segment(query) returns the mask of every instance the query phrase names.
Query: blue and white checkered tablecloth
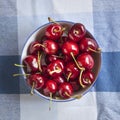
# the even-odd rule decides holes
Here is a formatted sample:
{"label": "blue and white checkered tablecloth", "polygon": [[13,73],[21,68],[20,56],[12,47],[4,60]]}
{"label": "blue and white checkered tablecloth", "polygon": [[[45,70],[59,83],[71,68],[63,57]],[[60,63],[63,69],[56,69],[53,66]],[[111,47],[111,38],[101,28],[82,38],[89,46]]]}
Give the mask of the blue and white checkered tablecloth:
{"label": "blue and white checkered tablecloth", "polygon": [[[120,67],[120,0],[0,0],[0,120],[120,120],[120,75],[119,71]],[[95,85],[89,93],[84,96],[79,100],[75,100],[70,102],[60,103],[53,102],[51,111],[48,110],[49,102],[40,98],[36,95],[32,96],[29,95],[29,90],[26,86],[24,82],[23,77],[13,77],[12,74],[15,73],[19,73],[21,70],[13,66],[14,63],[19,63],[21,53],[27,37],[31,34],[30,33],[40,26],[48,22],[47,17],[49,16],[56,20],[66,20],[75,22],[79,22],[83,23],[86,27],[95,37],[97,41],[102,49],[102,63],[101,70]]]}

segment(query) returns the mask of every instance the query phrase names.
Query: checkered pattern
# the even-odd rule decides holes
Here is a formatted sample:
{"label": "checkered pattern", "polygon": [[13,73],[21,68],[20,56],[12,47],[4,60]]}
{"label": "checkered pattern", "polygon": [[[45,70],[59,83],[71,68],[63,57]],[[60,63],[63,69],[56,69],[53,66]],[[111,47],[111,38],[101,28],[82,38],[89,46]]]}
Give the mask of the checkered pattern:
{"label": "checkered pattern", "polygon": [[[111,120],[120,120],[120,79],[119,69],[120,67],[120,29],[120,0],[58,0],[1,0],[0,3],[0,120],[42,120],[40,119],[49,120]],[[48,22],[47,19],[48,16],[56,20],[66,20],[75,22],[79,22],[83,23],[90,32],[94,35],[96,39],[103,51],[102,56],[102,63],[101,70],[96,83],[89,93],[88,93],[79,100],[75,100],[67,103],[52,103],[52,110],[48,111],[49,101],[42,99],[36,95],[32,96],[29,95],[29,90],[24,82],[23,77],[12,77],[12,73],[19,73],[20,69],[13,66],[14,63],[19,63],[21,53],[28,36],[37,28],[42,25]]]}

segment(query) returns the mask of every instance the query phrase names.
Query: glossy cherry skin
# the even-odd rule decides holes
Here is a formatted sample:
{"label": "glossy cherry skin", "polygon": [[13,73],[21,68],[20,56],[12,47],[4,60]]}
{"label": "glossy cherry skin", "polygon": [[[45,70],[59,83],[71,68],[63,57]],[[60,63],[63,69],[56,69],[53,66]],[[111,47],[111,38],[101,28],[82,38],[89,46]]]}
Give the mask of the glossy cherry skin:
{"label": "glossy cherry skin", "polygon": [[55,94],[58,88],[57,83],[53,80],[48,80],[45,85],[45,88],[43,90],[44,95],[49,96],[50,96],[50,93],[54,94],[54,92]]}
{"label": "glossy cherry skin", "polygon": [[65,98],[63,99],[70,98],[71,97],[73,93],[73,89],[71,84],[66,82],[65,82],[61,84],[59,88],[58,92],[60,96],[60,97]]}
{"label": "glossy cherry skin", "polygon": [[44,45],[43,50],[46,54],[56,54],[58,50],[58,46],[56,42],[52,40],[45,40],[43,43],[43,47]]}
{"label": "glossy cherry skin", "polygon": [[80,23],[75,23],[70,30],[68,34],[69,39],[75,42],[79,42],[85,35],[86,33],[86,29],[84,25]]}
{"label": "glossy cherry skin", "polygon": [[40,42],[36,41],[34,41],[29,45],[28,52],[30,54],[37,55],[39,50],[40,52],[42,49]]}
{"label": "glossy cherry skin", "polygon": [[37,57],[33,55],[29,55],[25,57],[23,61],[23,65],[26,66],[24,68],[27,73],[33,73],[38,71],[39,69]]}
{"label": "glossy cherry skin", "polygon": [[71,56],[71,53],[75,54],[73,55],[75,56],[79,54],[79,48],[77,44],[74,42],[72,41],[68,41],[64,43],[62,47],[62,51],[64,55]]}
{"label": "glossy cherry skin", "polygon": [[84,86],[87,86],[93,83],[94,81],[94,76],[92,72],[90,71],[84,71],[82,75],[82,77],[81,81]]}
{"label": "glossy cherry skin", "polygon": [[63,61],[58,59],[59,60],[56,60],[49,64],[47,68],[47,71],[51,77],[53,77],[60,76],[64,71],[64,65]]}
{"label": "glossy cherry skin", "polygon": [[62,76],[57,76],[52,80],[57,81],[55,82],[59,85],[65,82],[67,80]]}
{"label": "glossy cherry skin", "polygon": [[86,53],[84,53],[80,54],[77,58],[77,61],[79,65],[87,70],[91,70],[94,66],[94,60],[92,56],[90,54]]}
{"label": "glossy cherry skin", "polygon": [[56,40],[60,38],[60,37],[63,33],[62,26],[59,24],[50,24],[47,28],[45,32],[46,37],[49,39]]}
{"label": "glossy cherry skin", "polygon": [[32,74],[27,77],[27,81],[28,85],[32,86],[33,84],[34,82],[35,84],[34,88],[38,90],[43,88],[43,87],[45,84],[45,78],[41,75],[37,73],[33,74]]}
{"label": "glossy cherry skin", "polygon": [[65,67],[65,74],[67,77],[70,73],[71,75],[70,76],[70,80],[75,80],[78,76],[80,73],[79,69],[77,68],[74,62],[69,62]]}
{"label": "glossy cherry skin", "polygon": [[96,41],[94,39],[88,38],[84,38],[80,41],[79,46],[80,51],[84,52],[88,52],[91,53],[92,51],[88,49],[90,48],[94,50],[97,50],[98,49],[98,45]]}

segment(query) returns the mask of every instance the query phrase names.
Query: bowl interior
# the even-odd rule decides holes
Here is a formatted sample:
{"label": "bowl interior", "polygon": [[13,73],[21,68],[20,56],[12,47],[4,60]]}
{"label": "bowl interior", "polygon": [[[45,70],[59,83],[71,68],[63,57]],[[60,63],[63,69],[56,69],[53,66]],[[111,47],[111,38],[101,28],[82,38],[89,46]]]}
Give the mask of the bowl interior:
{"label": "bowl interior", "polygon": [[[23,60],[27,55],[27,51],[30,44],[32,42],[36,40],[41,40],[41,39],[43,36],[46,28],[49,24],[50,23],[46,24],[36,29],[28,38],[23,48],[21,58],[21,65]],[[93,84],[87,87],[86,88],[74,93],[74,95],[83,95],[89,91],[89,90],[94,84],[95,83],[100,70],[101,64],[101,54],[95,54],[97,53],[93,54],[93,56],[95,64],[93,70],[94,75],[95,79],[96,80],[92,83]],[[69,30],[74,23],[73,22],[65,21],[57,21],[68,30]],[[53,101],[59,101],[64,102],[69,101],[74,99],[75,98],[63,99],[54,99],[53,97]],[[45,96],[38,91],[36,90],[34,90],[35,93],[40,96],[44,98],[49,100],[50,98],[46,96]],[[87,31],[88,34],[86,35],[89,37],[94,38],[90,33],[90,32]],[[24,70],[25,69],[21,68],[22,69],[22,73],[25,74]],[[24,78],[25,79],[26,79],[25,75]]]}

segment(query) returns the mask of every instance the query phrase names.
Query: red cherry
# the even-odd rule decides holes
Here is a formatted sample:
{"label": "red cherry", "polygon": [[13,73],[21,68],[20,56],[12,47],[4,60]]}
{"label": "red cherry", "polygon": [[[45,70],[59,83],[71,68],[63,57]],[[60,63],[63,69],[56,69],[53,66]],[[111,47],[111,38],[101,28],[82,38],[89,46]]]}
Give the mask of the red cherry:
{"label": "red cherry", "polygon": [[42,74],[41,72],[42,75],[47,77],[48,79],[50,77],[47,71],[47,65],[43,65],[41,66],[42,70]]}
{"label": "red cherry", "polygon": [[80,41],[79,46],[80,51],[85,52],[89,52],[90,53],[94,51],[95,52],[100,52],[99,49],[97,42],[93,39],[89,38],[84,38]]}
{"label": "red cherry", "polygon": [[62,26],[59,24],[53,23],[55,24],[50,24],[47,28],[45,32],[46,37],[49,39],[56,40],[60,38],[60,37],[63,33]]}
{"label": "red cherry", "polygon": [[70,98],[71,97],[73,93],[73,89],[71,84],[66,82],[65,82],[61,84],[58,91],[60,96],[60,97],[65,98]]}
{"label": "red cherry", "polygon": [[70,81],[71,86],[72,84],[73,90],[73,91],[77,91],[80,90],[81,86],[80,88],[79,81],[77,80],[73,81]]}
{"label": "red cherry", "polygon": [[48,65],[47,69],[47,73],[48,72],[50,76],[54,77],[59,76],[63,73],[64,69],[64,64],[62,60],[56,60],[54,61]]}
{"label": "red cherry", "polygon": [[43,49],[46,54],[56,54],[58,50],[58,46],[57,43],[52,40],[45,40],[43,43],[43,47],[44,45]]}
{"label": "red cherry", "polygon": [[75,80],[78,76],[80,72],[78,68],[76,66],[74,62],[70,62],[66,65],[65,70],[65,75],[67,76],[67,80],[71,79],[69,80]]}
{"label": "red cherry", "polygon": [[92,72],[90,71],[84,71],[82,75],[81,80],[79,80],[81,86],[84,88],[89,85],[93,83],[94,81],[94,76]]}
{"label": "red cherry", "polygon": [[36,41],[34,41],[29,45],[28,52],[30,54],[37,55],[39,50],[40,52],[42,50],[42,46],[41,46],[40,42]]}
{"label": "red cherry", "polygon": [[41,75],[37,73],[33,74],[32,74],[27,77],[27,81],[28,85],[33,86],[33,82],[34,84],[34,88],[38,90],[39,89],[43,88],[43,87],[45,83],[45,78]]}
{"label": "red cherry", "polygon": [[43,90],[44,95],[49,96],[50,96],[50,93],[54,94],[55,92],[56,94],[57,88],[57,83],[53,80],[48,80],[45,85],[45,88]]}
{"label": "red cherry", "polygon": [[57,76],[52,80],[57,81],[55,82],[59,85],[65,82],[67,80],[62,76]]}
{"label": "red cherry", "polygon": [[46,63],[49,64],[54,61],[61,58],[60,57],[60,56],[55,55],[51,54],[53,55],[46,55],[45,60]]}
{"label": "red cherry", "polygon": [[38,71],[39,69],[38,61],[36,56],[30,55],[29,55],[25,57],[23,61],[23,65],[26,66],[24,68],[27,73],[33,73]]}
{"label": "red cherry", "polygon": [[94,61],[93,57],[89,54],[87,53],[83,53],[77,57],[77,62],[79,65],[80,66],[83,68],[90,70],[91,69],[94,67]]}
{"label": "red cherry", "polygon": [[85,35],[86,34],[86,30],[83,24],[79,23],[75,23],[70,30],[68,34],[69,39],[75,42],[77,42],[81,40]]}
{"label": "red cherry", "polygon": [[77,44],[75,42],[71,41],[68,41],[64,43],[62,47],[62,53],[63,51],[64,55],[71,56],[71,53],[75,54],[73,55],[75,56],[79,54],[79,48]]}

